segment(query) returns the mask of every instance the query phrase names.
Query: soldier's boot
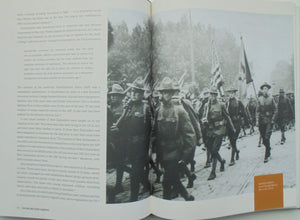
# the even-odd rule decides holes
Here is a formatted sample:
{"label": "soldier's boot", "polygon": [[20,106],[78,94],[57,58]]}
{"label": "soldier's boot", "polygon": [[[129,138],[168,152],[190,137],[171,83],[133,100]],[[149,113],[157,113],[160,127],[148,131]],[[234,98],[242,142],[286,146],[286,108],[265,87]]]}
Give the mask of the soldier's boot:
{"label": "soldier's boot", "polygon": [[206,163],[204,167],[204,168],[208,168],[212,166],[211,165],[209,161],[206,161]]}
{"label": "soldier's boot", "polygon": [[208,176],[208,180],[212,180],[216,178],[216,172],[215,174],[216,169],[217,159],[215,158],[213,158],[212,164],[212,168],[209,178]]}
{"label": "soldier's boot", "polygon": [[207,158],[206,163],[204,167],[205,168],[209,168],[211,165],[211,155],[209,151],[207,149],[207,155],[206,153]]}
{"label": "soldier's boot", "polygon": [[286,140],[284,132],[281,132],[281,142],[280,142],[282,146],[284,144]]}
{"label": "soldier's boot", "polygon": [[235,153],[234,149],[233,151],[232,149],[231,155],[231,159],[229,165],[229,166],[233,166],[235,163],[234,159]]}
{"label": "soldier's boot", "polygon": [[114,188],[114,190],[116,194],[124,191],[124,189],[122,185],[123,174],[124,172],[122,168],[117,168],[116,177],[116,184]]}
{"label": "soldier's boot", "polygon": [[265,156],[264,163],[267,163],[269,161],[270,153],[270,147],[268,146],[266,146],[265,151]]}
{"label": "soldier's boot", "polygon": [[191,174],[191,175],[188,179],[188,180],[187,188],[192,188],[194,186],[193,183],[196,178],[197,178],[195,174]]}
{"label": "soldier's boot", "polygon": [[[171,192],[172,194],[171,186],[170,184],[163,181],[162,183],[163,189],[163,199],[170,200],[171,200]],[[176,192],[177,194],[177,191]]]}
{"label": "soldier's boot", "polygon": [[190,194],[189,194],[182,184],[180,184],[176,187],[178,187],[178,190],[180,194],[185,200],[186,201],[194,201],[195,197]]}
{"label": "soldier's boot", "polygon": [[221,163],[220,170],[222,173],[225,169],[225,166],[224,166],[226,162],[223,158],[222,160],[220,153],[219,155],[219,152],[217,152],[216,155],[217,160]]}
{"label": "soldier's boot", "polygon": [[133,202],[138,200],[139,187],[139,183],[135,184],[134,185],[131,181],[131,191],[130,198],[130,202]]}
{"label": "soldier's boot", "polygon": [[261,147],[261,139],[262,141],[261,135],[259,138],[258,147]]}
{"label": "soldier's boot", "polygon": [[190,195],[184,200],[189,201],[194,201],[195,200],[194,196]]}
{"label": "soldier's boot", "polygon": [[225,168],[225,163],[227,162],[223,159],[221,163],[220,170],[220,172],[224,172]]}
{"label": "soldier's boot", "polygon": [[190,164],[191,166],[191,172],[194,172],[195,170],[195,165],[196,161],[194,160],[192,160]]}
{"label": "soldier's boot", "polygon": [[182,184],[179,179],[175,179],[173,185],[174,186],[173,190],[177,191],[186,201],[193,201],[194,199],[194,197],[188,193],[188,192],[184,186]]}
{"label": "soldier's boot", "polygon": [[238,150],[236,150],[236,160],[239,160],[239,155],[240,151]]}

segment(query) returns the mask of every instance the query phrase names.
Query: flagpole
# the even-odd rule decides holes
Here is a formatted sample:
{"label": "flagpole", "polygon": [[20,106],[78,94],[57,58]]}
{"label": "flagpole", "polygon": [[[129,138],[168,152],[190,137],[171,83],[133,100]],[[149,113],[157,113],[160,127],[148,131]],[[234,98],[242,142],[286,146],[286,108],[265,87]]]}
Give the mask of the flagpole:
{"label": "flagpole", "polygon": [[252,85],[254,90],[256,99],[258,100],[258,98],[255,86],[254,82],[252,80]]}
{"label": "flagpole", "polygon": [[192,82],[195,83],[195,77],[194,62],[194,58],[193,37],[192,23],[191,18],[191,9],[189,9],[189,23],[190,31],[189,32],[190,36],[190,50],[191,66],[191,74]]}
{"label": "flagpole", "polygon": [[[253,79],[252,81],[252,87],[253,87],[256,99],[258,100],[258,98],[255,85]],[[245,51],[245,48],[242,36],[241,35],[241,40],[243,51]]]}
{"label": "flagpole", "polygon": [[238,82],[239,94],[239,98],[242,99],[242,81],[243,79],[241,75],[241,66],[242,58],[243,44],[243,40],[242,36],[240,36],[241,44],[240,52],[239,61],[239,65],[238,69],[239,73]]}

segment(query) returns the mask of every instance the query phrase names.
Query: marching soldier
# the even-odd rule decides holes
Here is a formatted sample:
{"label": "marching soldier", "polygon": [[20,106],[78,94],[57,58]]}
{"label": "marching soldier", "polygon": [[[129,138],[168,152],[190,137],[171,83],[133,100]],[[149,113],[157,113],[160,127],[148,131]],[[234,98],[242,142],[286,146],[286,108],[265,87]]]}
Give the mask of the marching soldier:
{"label": "marching soldier", "polygon": [[259,97],[258,102],[256,114],[257,124],[258,125],[263,144],[265,145],[265,152],[264,163],[268,162],[269,158],[271,154],[270,139],[272,132],[274,121],[276,114],[276,105],[274,100],[273,97],[268,94],[269,90],[271,87],[268,83],[264,83],[260,88],[263,94]]}
{"label": "marching soldier", "polygon": [[290,101],[292,109],[292,117],[291,119],[290,126],[293,126],[295,122],[295,97],[293,92],[290,92],[286,93],[286,94]]}
{"label": "marching soldier", "polygon": [[[115,193],[122,192],[123,190],[122,184],[123,174],[125,166],[125,151],[124,140],[123,135],[118,132],[114,131],[116,130],[111,130],[110,133],[111,137],[110,138],[111,145],[113,153],[112,158],[114,165],[115,163],[116,173],[116,182],[115,187],[114,189]],[[110,117],[108,117],[109,124],[112,126],[121,116],[123,111],[123,106],[122,101],[124,97],[124,91],[122,87],[118,84],[113,84],[112,86],[112,90],[108,93],[110,102],[110,105],[108,110]]]}
{"label": "marching soldier", "polygon": [[284,89],[281,88],[279,94],[278,102],[277,106],[277,110],[276,121],[281,131],[281,144],[284,144],[286,140],[285,134],[287,122],[288,123],[292,117],[293,112],[292,111],[292,107],[289,99],[285,94]]}
{"label": "marching soldier", "polygon": [[[200,124],[201,128],[203,141],[206,149],[206,162],[204,168],[207,168],[211,166],[211,154],[209,149],[208,148],[206,143],[207,139],[207,124],[202,123],[202,120],[200,120]],[[209,101],[209,94],[210,94],[208,89],[206,87],[203,91],[203,99],[200,106],[198,113],[199,117],[199,119],[202,119],[203,117],[205,104]]]}
{"label": "marching soldier", "polygon": [[179,173],[182,165],[188,159],[190,152],[196,144],[195,133],[187,112],[183,109],[182,105],[174,104],[172,98],[176,91],[179,91],[179,87],[174,84],[170,78],[165,77],[162,82],[158,90],[161,94],[161,104],[157,110],[154,123],[154,136],[155,138],[153,143],[156,147],[159,160],[164,171],[163,186],[163,198],[170,200],[172,197],[172,190],[181,195],[186,201],[190,201],[195,200],[193,196],[188,194],[187,190],[180,181]]}
{"label": "marching soldier", "polygon": [[132,202],[138,200],[138,196],[140,185],[140,183],[150,190],[150,184],[146,175],[144,168],[148,162],[149,140],[151,128],[151,119],[149,106],[143,101],[144,93],[145,92],[143,79],[139,77],[132,83],[127,84],[131,89],[131,98],[124,110],[122,115],[119,121],[113,127],[113,129],[119,130],[123,133],[127,140],[127,149],[128,159],[131,165],[130,180],[130,187],[131,191],[130,200]]}
{"label": "marching soldier", "polygon": [[[239,151],[236,144],[241,128],[241,118],[244,118],[244,120],[247,120],[247,117],[243,103],[235,97],[236,93],[238,90],[234,88],[232,88],[226,91],[229,93],[229,98],[226,104],[227,109],[235,129],[235,133],[230,127],[227,129],[228,135],[228,136],[231,146],[232,151],[231,152],[231,158],[229,166],[231,166],[235,164],[235,159],[239,160]],[[227,124],[227,126],[230,126],[230,124]]]}
{"label": "marching soldier", "polygon": [[228,127],[235,133],[236,132],[229,115],[225,106],[225,105],[217,100],[217,96],[218,92],[216,88],[212,87],[210,91],[210,98],[208,103],[206,103],[202,122],[208,124],[207,133],[207,141],[206,143],[208,148],[209,148],[212,155],[212,169],[208,180],[212,180],[216,178],[216,171],[217,159],[221,163],[220,170],[222,173],[224,170],[225,160],[221,158],[220,153],[219,155],[219,150],[221,146],[223,138],[226,133],[225,119],[229,125]]}
{"label": "marching soldier", "polygon": [[[184,163],[181,164],[182,172],[188,177],[188,181],[187,188],[191,188],[193,187],[193,183],[196,178],[196,175],[194,174],[196,161],[194,159],[195,154],[196,146],[201,145],[202,140],[201,142],[202,137],[201,132],[199,120],[198,116],[194,110],[193,106],[191,101],[184,98],[180,98],[179,95],[179,91],[175,91],[173,97],[172,96],[172,101],[174,105],[181,105],[188,114],[190,120],[192,125],[195,132],[195,137],[197,141],[195,146],[189,150],[189,156],[185,158]],[[174,82],[174,87],[179,87],[178,83]],[[188,164],[190,164],[190,171],[187,167]]]}
{"label": "marching soldier", "polygon": [[255,99],[256,98],[250,97],[249,101],[246,107],[247,112],[248,111],[250,122],[250,126],[251,126],[250,130],[250,134],[252,134],[254,132],[254,128],[256,121],[256,111],[257,103]]}

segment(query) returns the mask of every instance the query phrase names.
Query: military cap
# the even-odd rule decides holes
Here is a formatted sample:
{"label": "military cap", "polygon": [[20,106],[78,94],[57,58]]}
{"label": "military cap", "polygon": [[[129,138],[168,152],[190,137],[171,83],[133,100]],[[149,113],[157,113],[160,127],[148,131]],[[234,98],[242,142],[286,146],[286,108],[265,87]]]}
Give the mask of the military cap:
{"label": "military cap", "polygon": [[179,90],[179,85],[168,77],[165,77],[162,81],[158,89],[156,90],[161,91],[179,91],[180,89]]}
{"label": "military cap", "polygon": [[279,93],[284,93],[284,89],[282,88],[280,88]]}
{"label": "military cap", "polygon": [[235,92],[239,91],[235,88],[231,87],[230,89],[226,90],[226,92]]}
{"label": "military cap", "polygon": [[269,90],[271,88],[271,84],[270,86],[269,84],[265,82],[264,84],[260,86],[261,91],[264,87],[267,87]]}
{"label": "military cap", "polygon": [[118,84],[113,84],[112,86],[112,90],[107,94],[111,95],[115,94],[120,95],[124,95],[124,91],[122,87]]}
{"label": "military cap", "polygon": [[144,84],[144,79],[143,81],[142,77],[140,77],[136,78],[133,82],[134,83],[127,83],[127,87],[128,86],[135,89],[140,90],[146,90]]}
{"label": "military cap", "polygon": [[210,90],[210,92],[208,93],[217,95],[218,93],[218,91],[216,87],[211,87]]}
{"label": "military cap", "polygon": [[156,98],[160,96],[159,92],[156,90],[154,90],[152,94],[152,97]]}

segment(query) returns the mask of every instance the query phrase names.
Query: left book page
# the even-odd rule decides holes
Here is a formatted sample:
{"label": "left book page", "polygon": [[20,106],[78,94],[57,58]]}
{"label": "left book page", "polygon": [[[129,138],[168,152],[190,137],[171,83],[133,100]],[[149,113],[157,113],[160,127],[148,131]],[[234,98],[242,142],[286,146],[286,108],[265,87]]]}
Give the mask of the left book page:
{"label": "left book page", "polygon": [[[135,35],[135,43],[141,42],[140,36],[149,17],[149,2],[137,0],[119,1],[68,1],[40,1],[30,0],[25,2],[9,1],[1,6],[1,67],[0,98],[1,104],[0,129],[1,135],[0,152],[0,216],[29,217],[51,219],[92,219],[111,218],[136,219],[149,215],[149,203],[147,194],[139,191],[135,202],[130,203],[130,177],[125,173],[123,179],[125,191],[121,196],[111,196],[110,189],[116,183],[116,166],[111,167],[107,155],[107,122],[109,118],[107,112],[109,101],[106,94],[112,92],[111,82],[127,75],[130,81],[140,75],[135,71],[143,71],[142,53],[134,54],[136,47],[131,38]],[[123,62],[125,52],[136,57]],[[125,47],[131,41],[130,47]],[[116,201],[114,205],[111,201]]]}

